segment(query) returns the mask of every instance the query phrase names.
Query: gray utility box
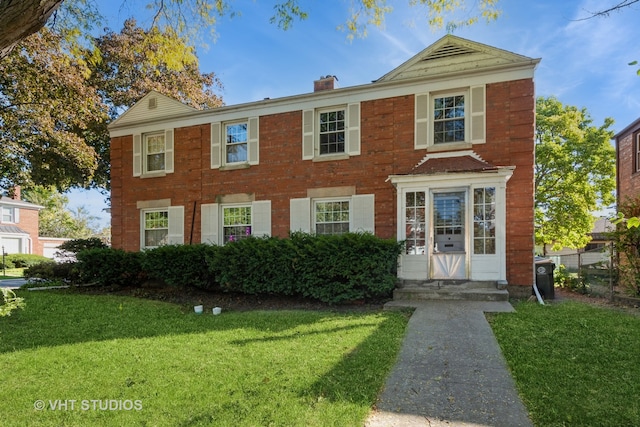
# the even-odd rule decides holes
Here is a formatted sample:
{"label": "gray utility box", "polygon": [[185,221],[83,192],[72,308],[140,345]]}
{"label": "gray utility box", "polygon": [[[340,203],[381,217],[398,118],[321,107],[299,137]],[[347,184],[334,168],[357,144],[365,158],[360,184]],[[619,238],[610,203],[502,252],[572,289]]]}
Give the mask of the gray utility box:
{"label": "gray utility box", "polygon": [[536,278],[536,283],[539,293],[546,299],[555,299],[554,288],[554,277],[553,273],[555,268],[555,265],[553,261],[549,259],[541,257],[535,257],[535,261],[534,265]]}

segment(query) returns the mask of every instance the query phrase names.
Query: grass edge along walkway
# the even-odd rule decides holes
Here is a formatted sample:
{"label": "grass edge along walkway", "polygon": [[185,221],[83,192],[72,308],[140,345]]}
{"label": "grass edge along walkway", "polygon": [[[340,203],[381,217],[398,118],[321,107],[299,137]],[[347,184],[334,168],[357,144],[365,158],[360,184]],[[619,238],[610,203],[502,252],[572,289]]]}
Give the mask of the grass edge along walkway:
{"label": "grass edge along walkway", "polygon": [[617,310],[571,301],[542,305],[526,302],[514,303],[516,313],[502,314],[491,314],[487,316],[505,357],[520,394],[536,426],[625,426],[640,425],[640,366],[638,359],[640,352],[640,317]]}
{"label": "grass edge along walkway", "polygon": [[406,313],[386,312],[275,311],[225,312],[219,316],[195,314],[190,310],[166,303],[125,297],[81,295],[58,291],[20,292],[27,302],[26,308],[0,320],[0,365],[4,366],[0,399],[0,418],[4,426],[152,425],[157,426],[238,425],[274,425],[343,426],[362,425],[395,360],[404,336],[408,318]]}

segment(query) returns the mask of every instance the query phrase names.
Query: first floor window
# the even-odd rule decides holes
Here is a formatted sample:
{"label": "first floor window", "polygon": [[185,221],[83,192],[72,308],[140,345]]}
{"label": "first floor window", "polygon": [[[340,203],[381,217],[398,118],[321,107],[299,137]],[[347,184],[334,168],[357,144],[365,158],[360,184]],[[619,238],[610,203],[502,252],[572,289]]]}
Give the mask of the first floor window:
{"label": "first floor window", "polygon": [[168,243],[169,219],[169,215],[168,210],[160,210],[156,211],[148,211],[144,213],[144,247],[157,247]]}
{"label": "first floor window", "polygon": [[406,192],[405,201],[406,249],[406,254],[425,254],[426,248],[426,196],[424,191]]}
{"label": "first floor window", "polygon": [[319,150],[321,155],[329,154],[344,153],[345,151],[345,109],[319,112]]}
{"label": "first floor window", "polygon": [[315,232],[320,235],[331,234],[341,234],[349,232],[350,216],[349,200],[336,200],[334,201],[315,201]]}
{"label": "first floor window", "polygon": [[478,188],[474,190],[473,232],[473,245],[475,254],[496,254],[496,199],[495,188],[489,187],[487,188]]}
{"label": "first floor window", "polygon": [[14,223],[15,221],[15,216],[14,211],[15,213],[15,208],[7,207],[3,207],[1,208],[2,218],[2,222],[9,223]]}
{"label": "first floor window", "polygon": [[156,172],[165,170],[165,136],[164,131],[160,133],[146,134],[144,137],[145,167],[145,172]]}
{"label": "first floor window", "polygon": [[248,237],[252,234],[252,210],[251,206],[234,206],[232,207],[223,207],[223,238],[224,243],[235,241]]}
{"label": "first floor window", "polygon": [[460,95],[437,97],[433,99],[433,124],[434,144],[457,142],[465,142],[465,95]]}
{"label": "first floor window", "polygon": [[231,124],[226,125],[226,136],[225,140],[226,146],[226,164],[247,162],[247,132],[248,126],[246,122]]}

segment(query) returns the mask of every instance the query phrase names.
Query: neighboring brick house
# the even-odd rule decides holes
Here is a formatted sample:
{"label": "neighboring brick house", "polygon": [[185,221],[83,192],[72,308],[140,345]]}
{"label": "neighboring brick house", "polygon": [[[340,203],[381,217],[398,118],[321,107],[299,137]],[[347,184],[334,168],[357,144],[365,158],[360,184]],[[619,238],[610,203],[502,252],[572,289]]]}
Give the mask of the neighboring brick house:
{"label": "neighboring brick house", "polygon": [[39,220],[38,219],[39,211],[44,207],[27,202],[21,200],[19,187],[11,191],[9,197],[5,196],[0,196],[0,251],[3,247],[5,253],[12,254],[18,253],[31,254],[38,254],[42,255],[43,249],[38,237]]}
{"label": "neighboring brick house", "polygon": [[292,229],[325,234],[366,230],[384,238],[406,239],[406,249],[399,259],[398,278],[412,280],[442,280],[507,281],[509,285],[532,286],[534,279],[533,196],[535,101],[533,75],[537,60],[453,36],[449,34],[373,83],[336,89],[333,75],[316,80],[312,93],[199,111],[152,91],[111,125],[111,185],[112,247],[133,251],[168,243],[224,243],[250,234],[286,237]]}
{"label": "neighboring brick house", "polygon": [[628,199],[636,199],[640,197],[640,117],[613,137],[616,141],[617,173],[617,199],[618,205]]}

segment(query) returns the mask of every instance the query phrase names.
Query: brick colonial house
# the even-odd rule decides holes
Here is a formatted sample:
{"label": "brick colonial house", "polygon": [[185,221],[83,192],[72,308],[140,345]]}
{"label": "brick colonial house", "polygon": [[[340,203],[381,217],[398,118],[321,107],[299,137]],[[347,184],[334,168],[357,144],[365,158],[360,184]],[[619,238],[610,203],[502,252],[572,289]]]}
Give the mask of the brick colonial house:
{"label": "brick colonial house", "polygon": [[635,199],[640,197],[640,117],[613,137],[616,141],[617,173],[617,199],[618,205],[628,199]]}
{"label": "brick colonial house", "polygon": [[286,237],[292,229],[323,234],[366,230],[384,238],[406,239],[406,249],[399,259],[398,278],[412,281],[459,280],[505,282],[516,291],[530,292],[533,279],[533,184],[535,101],[533,76],[538,60],[448,35],[372,83],[337,89],[333,75],[316,80],[312,93],[199,111],[152,91],[111,124],[112,247],[133,251],[165,244],[224,243],[250,234]]}

